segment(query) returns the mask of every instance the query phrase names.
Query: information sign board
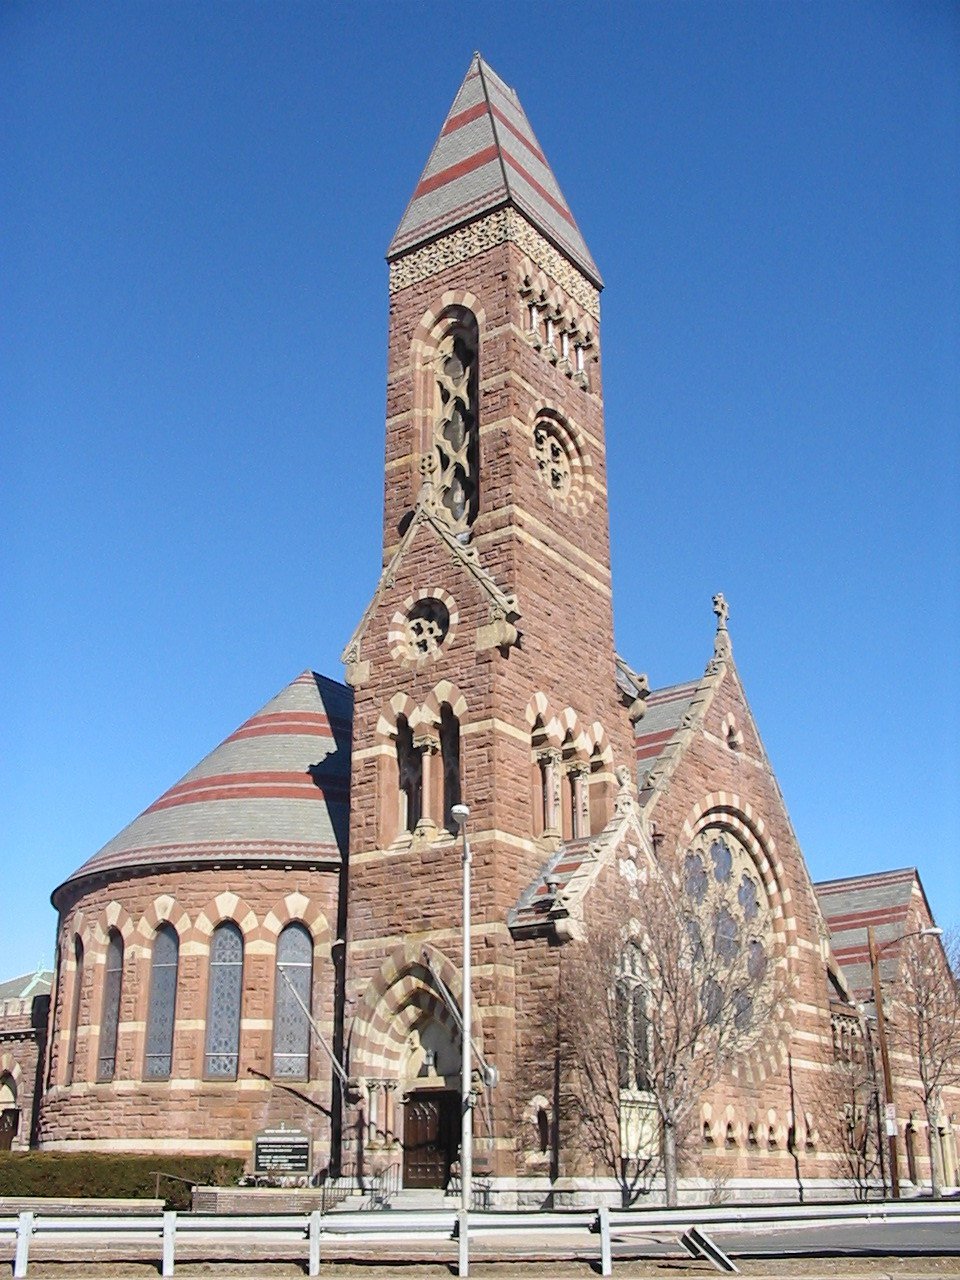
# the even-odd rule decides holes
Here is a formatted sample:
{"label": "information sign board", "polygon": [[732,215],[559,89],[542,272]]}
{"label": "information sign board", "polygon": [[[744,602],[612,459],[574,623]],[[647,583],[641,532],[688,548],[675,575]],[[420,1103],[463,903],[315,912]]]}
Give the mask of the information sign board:
{"label": "information sign board", "polygon": [[296,1130],[277,1129],[261,1131],[255,1135],[255,1150],[254,1173],[260,1175],[308,1175],[311,1171],[311,1139],[309,1134]]}

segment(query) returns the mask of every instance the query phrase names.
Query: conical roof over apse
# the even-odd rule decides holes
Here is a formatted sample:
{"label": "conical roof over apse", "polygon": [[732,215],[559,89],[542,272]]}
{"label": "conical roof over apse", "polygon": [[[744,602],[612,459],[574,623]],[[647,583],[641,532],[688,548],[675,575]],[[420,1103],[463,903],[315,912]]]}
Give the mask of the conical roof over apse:
{"label": "conical roof over apse", "polygon": [[504,204],[513,205],[600,288],[603,280],[531,127],[515,91],[504,83],[479,55],[475,54],[400,224],[387,251],[388,260]]}
{"label": "conical roof over apse", "polygon": [[352,690],[307,670],[232,734],[65,881],[53,894],[54,906],[63,889],[81,879],[200,863],[330,863],[346,857],[348,831]]}

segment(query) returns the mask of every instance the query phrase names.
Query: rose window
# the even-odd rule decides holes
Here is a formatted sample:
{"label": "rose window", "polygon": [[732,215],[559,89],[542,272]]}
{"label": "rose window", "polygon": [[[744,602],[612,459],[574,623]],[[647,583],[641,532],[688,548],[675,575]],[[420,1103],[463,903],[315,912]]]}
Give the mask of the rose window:
{"label": "rose window", "polygon": [[534,447],[540,478],[545,485],[560,496],[566,496],[571,486],[571,469],[569,457],[555,425],[540,420],[534,429]]}
{"label": "rose window", "polygon": [[411,656],[417,658],[434,656],[438,652],[446,637],[450,624],[449,612],[444,603],[439,598],[431,597],[420,601],[412,607],[407,616],[407,642]]}
{"label": "rose window", "polygon": [[591,499],[591,492],[586,483],[591,464],[584,452],[582,442],[577,431],[552,409],[542,409],[533,425],[530,452],[540,482],[548,492],[551,500],[569,514],[583,514]]}
{"label": "rose window", "polygon": [[388,631],[388,646],[393,659],[407,666],[417,666],[436,660],[455,633],[459,617],[454,600],[442,589],[434,588],[421,591],[407,599],[402,607],[392,617]]}
{"label": "rose window", "polygon": [[692,952],[692,963],[702,970],[701,1001],[710,1020],[718,1018],[725,1003],[729,1004],[738,1029],[750,1028],[756,993],[768,974],[772,932],[771,915],[764,885],[751,855],[731,833],[714,830],[703,831],[686,852],[682,870],[682,889],[689,911],[687,930]]}

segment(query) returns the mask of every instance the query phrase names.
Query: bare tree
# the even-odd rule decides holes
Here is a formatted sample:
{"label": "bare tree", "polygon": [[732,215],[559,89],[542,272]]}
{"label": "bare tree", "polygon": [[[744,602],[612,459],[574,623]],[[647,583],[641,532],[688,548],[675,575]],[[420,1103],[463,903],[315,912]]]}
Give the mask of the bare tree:
{"label": "bare tree", "polygon": [[712,830],[676,860],[622,869],[619,891],[608,895],[606,911],[564,966],[565,1041],[578,1083],[577,1098],[583,1138],[620,1180],[624,1196],[632,1196],[662,1161],[667,1205],[677,1204],[678,1176],[686,1142],[699,1147],[694,1115],[698,1103],[738,1056],[751,1047],[769,1023],[780,996],[779,968],[771,951],[768,913],[758,873],[733,836]]}
{"label": "bare tree", "polygon": [[957,982],[960,969],[960,938],[955,931],[940,942],[929,937],[912,936],[905,941],[900,958],[894,1006],[895,1010],[891,1037],[900,1050],[909,1055],[915,1078],[911,1085],[922,1105],[926,1119],[933,1197],[940,1197],[943,1183],[939,1129],[943,1116],[945,1091],[960,1088],[960,987]]}
{"label": "bare tree", "polygon": [[858,1019],[844,1018],[840,1043],[835,1045],[836,1058],[831,1070],[820,1078],[813,1108],[817,1128],[824,1146],[835,1155],[835,1175],[851,1184],[857,1199],[865,1201],[884,1176],[879,1087],[873,1044]]}

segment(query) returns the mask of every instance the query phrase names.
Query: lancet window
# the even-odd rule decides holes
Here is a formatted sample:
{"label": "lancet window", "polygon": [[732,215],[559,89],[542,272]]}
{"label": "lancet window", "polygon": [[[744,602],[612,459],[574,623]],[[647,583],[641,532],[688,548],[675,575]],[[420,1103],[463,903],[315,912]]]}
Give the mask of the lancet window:
{"label": "lancet window", "polygon": [[413,833],[421,817],[422,803],[423,762],[421,752],[415,747],[412,730],[405,716],[400,716],[397,721],[396,744],[400,801],[400,829]]}
{"label": "lancet window", "polygon": [[176,930],[171,924],[164,922],[157,929],[152,952],[150,990],[145,1049],[144,1074],[147,1079],[166,1079],[171,1075],[179,958],[179,940]]}
{"label": "lancet window", "polygon": [[468,530],[476,518],[479,502],[478,366],[478,332],[475,318],[467,311],[446,330],[437,347],[435,367],[435,407],[433,449],[436,462],[435,482],[442,503],[454,528],[460,531]]}
{"label": "lancet window", "polygon": [[84,948],[80,936],[74,938],[74,956],[75,962],[70,1016],[68,1045],[65,1080],[68,1085],[73,1083],[75,1077],[76,1055],[84,971]]}
{"label": "lancet window", "polygon": [[210,951],[210,969],[205,1048],[205,1074],[207,1078],[224,1079],[236,1079],[238,1074],[241,1008],[243,970],[243,939],[239,927],[231,921],[225,921],[214,930]]}
{"label": "lancet window", "polygon": [[452,815],[452,808],[461,802],[460,749],[460,722],[446,702],[441,709],[440,742],[443,773],[443,826],[452,834],[456,834],[457,828]]}
{"label": "lancet window", "polygon": [[116,1066],[116,1052],[118,1032],[124,953],[124,945],[121,935],[115,930],[110,930],[106,960],[100,1028],[97,1076],[98,1081],[111,1081],[114,1077]]}
{"label": "lancet window", "polygon": [[313,967],[313,940],[305,925],[294,921],[280,932],[277,947],[274,1017],[273,1076],[304,1081],[309,1078],[310,1012],[312,1007]]}
{"label": "lancet window", "polygon": [[629,945],[621,959],[621,972],[616,986],[617,1026],[619,1031],[618,1060],[620,1090],[627,1091],[647,1091],[650,1087],[650,1030],[648,1006],[648,993],[644,980],[642,955],[635,946]]}

